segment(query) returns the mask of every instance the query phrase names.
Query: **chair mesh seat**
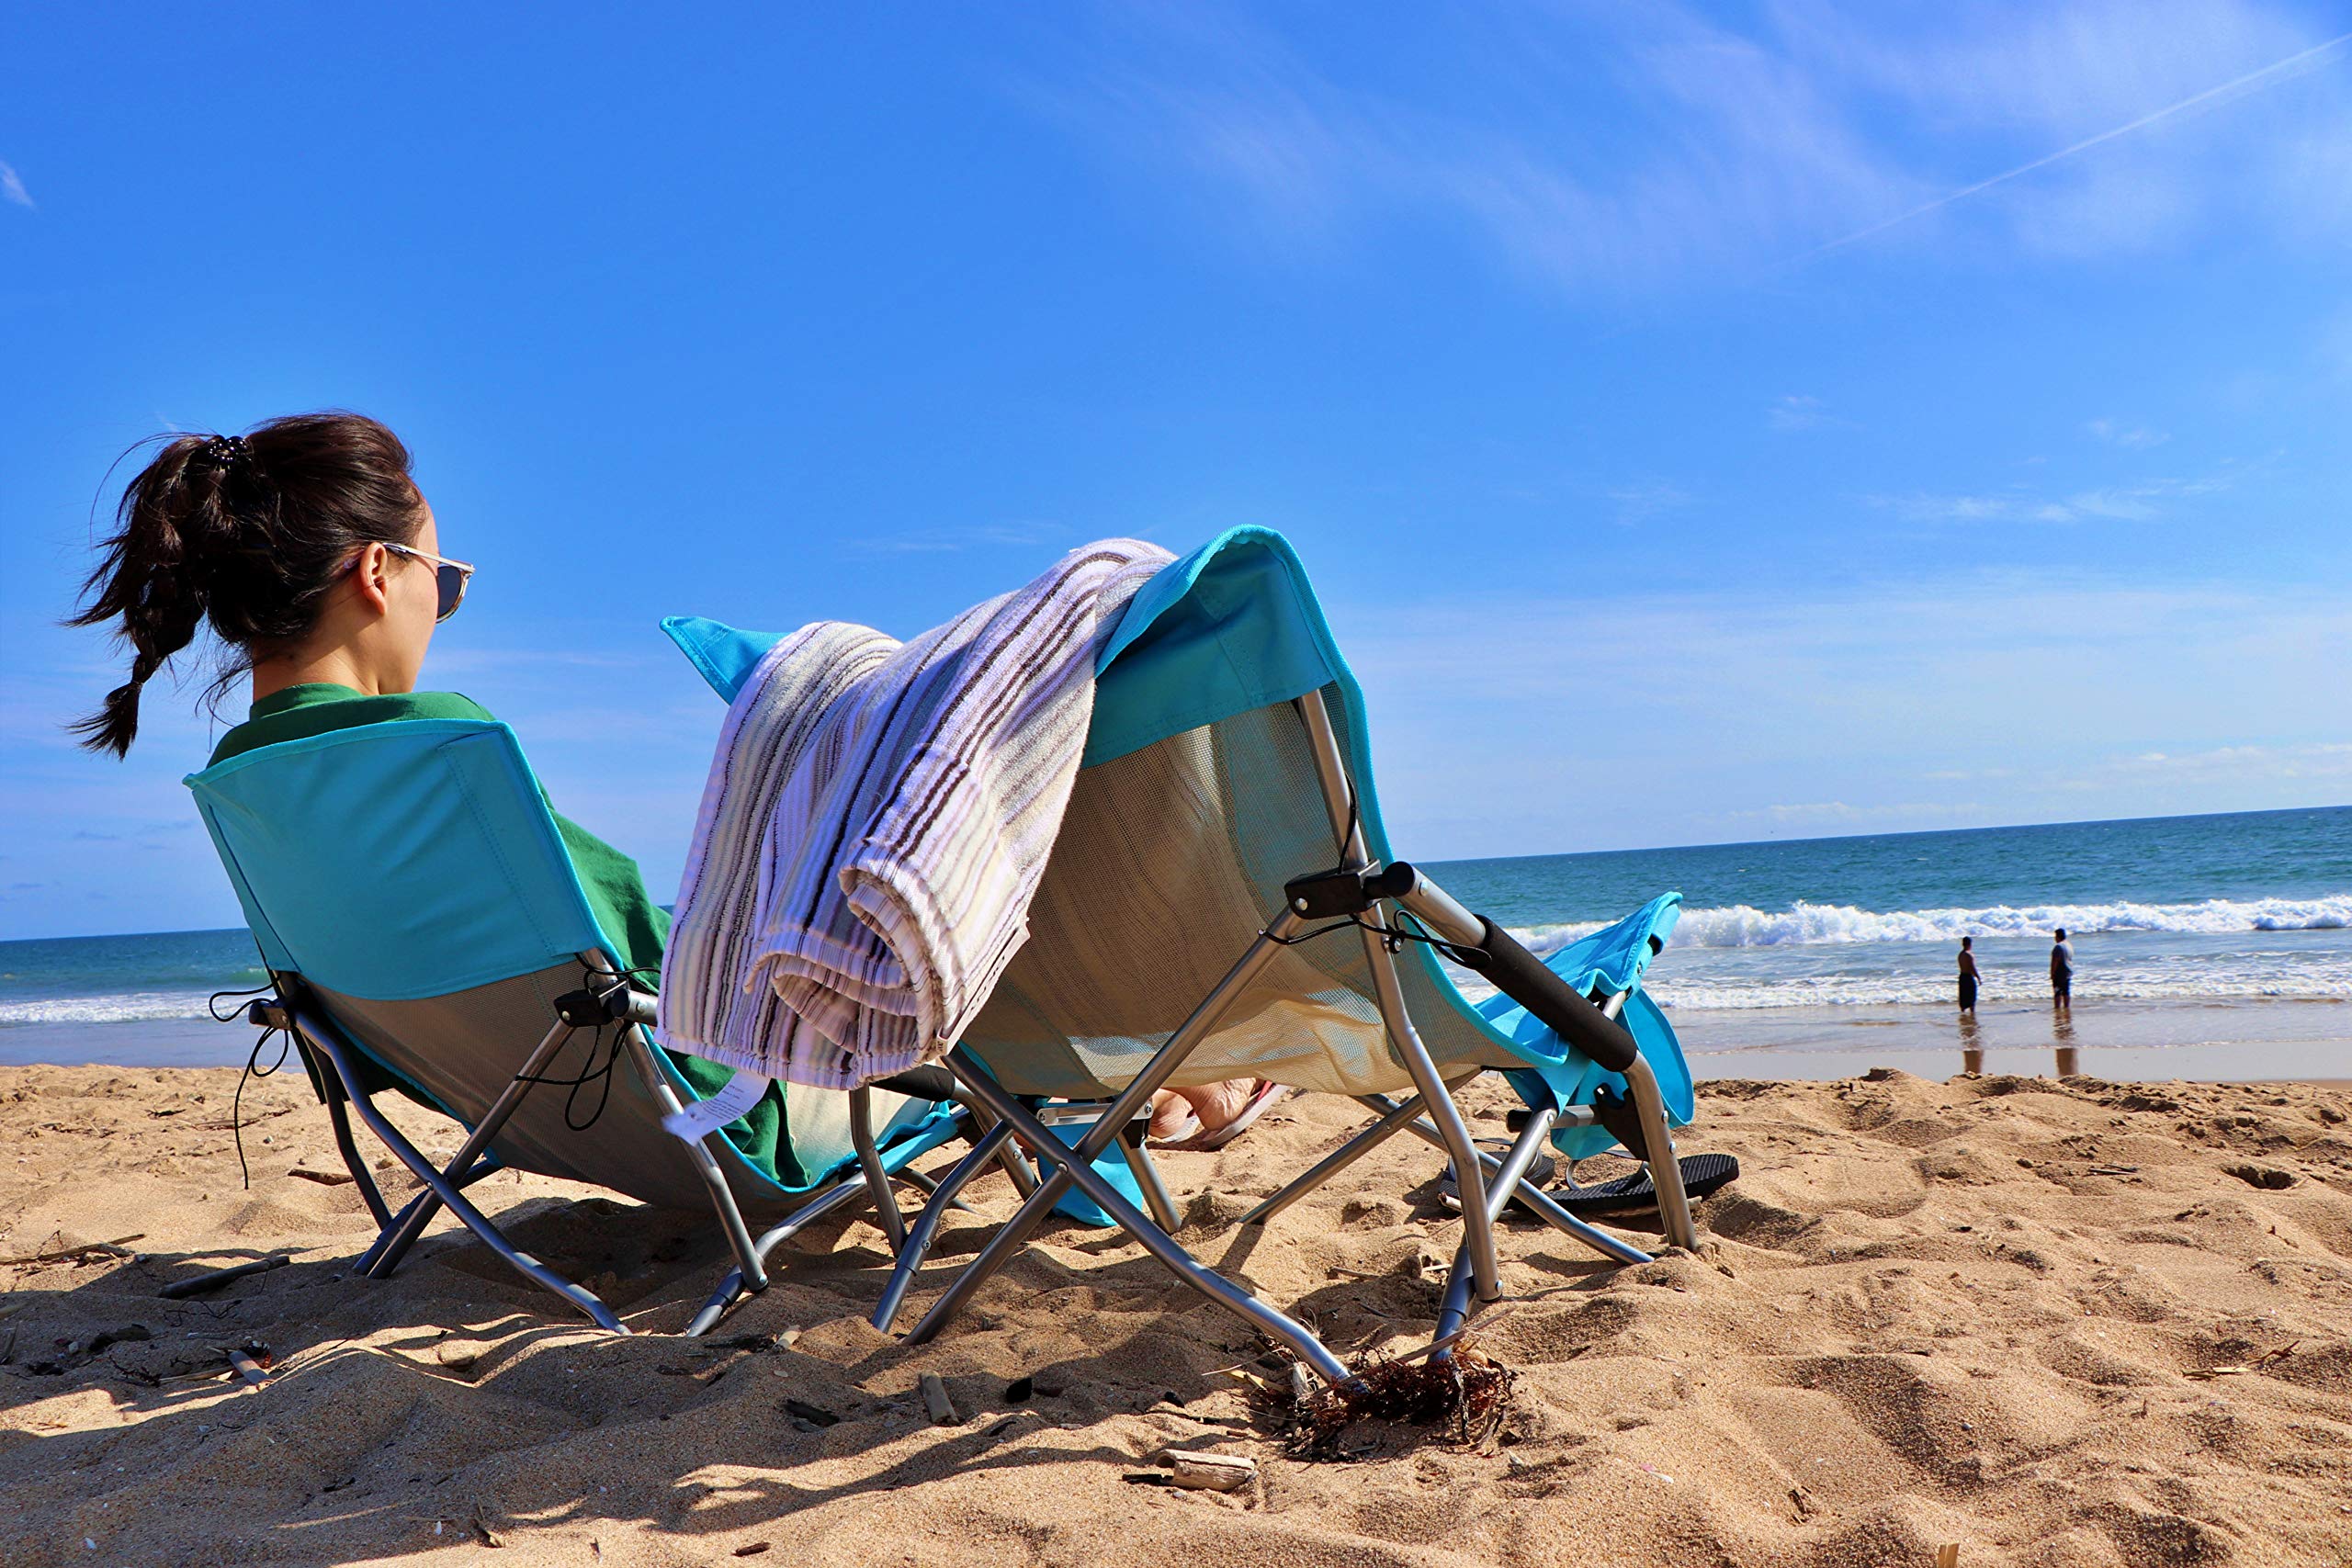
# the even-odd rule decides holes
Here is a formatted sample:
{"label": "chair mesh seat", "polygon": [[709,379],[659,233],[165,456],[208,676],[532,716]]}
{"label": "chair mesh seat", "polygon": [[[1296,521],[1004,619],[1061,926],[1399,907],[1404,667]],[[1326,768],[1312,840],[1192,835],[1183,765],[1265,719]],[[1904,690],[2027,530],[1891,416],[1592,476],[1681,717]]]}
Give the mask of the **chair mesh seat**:
{"label": "chair mesh seat", "polygon": [[[1284,882],[1335,863],[1338,850],[1302,723],[1288,704],[1253,709],[1080,771],[1054,852],[1030,912],[1031,934],[964,1042],[1019,1092],[1092,1097],[1120,1089],[1202,1001],[1283,905]],[[1410,1077],[1389,1045],[1358,932],[1342,929],[1294,945],[1274,959],[1170,1080],[1180,1088],[1249,1075],[1321,1093],[1389,1093],[1410,1089]],[[1523,1064],[1460,1021],[1459,1004],[1415,1009],[1426,1042],[1441,1064],[1517,1066]],[[1345,698],[1336,684],[1324,694],[1335,705]]]}

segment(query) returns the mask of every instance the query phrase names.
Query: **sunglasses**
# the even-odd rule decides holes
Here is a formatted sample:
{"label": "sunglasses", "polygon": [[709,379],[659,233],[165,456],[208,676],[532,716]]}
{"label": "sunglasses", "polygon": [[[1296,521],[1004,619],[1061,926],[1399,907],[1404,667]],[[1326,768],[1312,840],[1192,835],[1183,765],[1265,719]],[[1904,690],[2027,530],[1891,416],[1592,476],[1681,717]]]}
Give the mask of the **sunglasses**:
{"label": "sunglasses", "polygon": [[440,557],[403,545],[388,541],[379,541],[391,552],[432,564],[435,569],[437,596],[436,623],[445,622],[454,615],[462,604],[471,577],[476,569],[473,565]]}

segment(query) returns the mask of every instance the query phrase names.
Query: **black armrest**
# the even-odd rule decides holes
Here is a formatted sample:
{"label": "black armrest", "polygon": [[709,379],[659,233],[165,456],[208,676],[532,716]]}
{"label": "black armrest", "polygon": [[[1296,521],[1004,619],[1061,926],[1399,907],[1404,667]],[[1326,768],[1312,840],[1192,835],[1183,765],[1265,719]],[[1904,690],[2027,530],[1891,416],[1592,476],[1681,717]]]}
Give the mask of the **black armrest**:
{"label": "black armrest", "polygon": [[1483,933],[1478,951],[1460,950],[1455,955],[1469,967],[1485,976],[1570,1044],[1608,1070],[1623,1073],[1639,1057],[1638,1046],[1628,1030],[1576,991],[1492,919],[1480,916]]}

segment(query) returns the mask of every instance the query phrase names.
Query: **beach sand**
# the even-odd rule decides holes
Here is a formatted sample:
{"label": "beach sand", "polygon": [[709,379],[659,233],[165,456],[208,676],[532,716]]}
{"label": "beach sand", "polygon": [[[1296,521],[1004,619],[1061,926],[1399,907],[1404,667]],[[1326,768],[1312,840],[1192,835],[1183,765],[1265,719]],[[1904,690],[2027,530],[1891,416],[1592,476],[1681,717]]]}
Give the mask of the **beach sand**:
{"label": "beach sand", "polygon": [[[2352,1134],[2342,1088],[1984,1078],[1710,1083],[1687,1147],[1736,1152],[1746,1174],[1702,1207],[1702,1251],[1617,1269],[1524,1223],[1504,1227],[1506,1306],[1488,1310],[1479,1344],[1518,1375],[1505,1425],[1483,1450],[1425,1432],[1351,1434],[1346,1462],[1291,1458],[1274,1412],[1218,1371],[1258,1353],[1249,1335],[1107,1232],[1057,1228],[937,1343],[909,1351],[865,1325],[887,1255],[865,1222],[827,1226],[708,1341],[672,1338],[723,1264],[709,1224],[507,1173],[475,1190],[525,1247],[604,1290],[642,1336],[598,1336],[445,1224],[388,1283],[347,1273],[369,1230],[355,1190],[288,1174],[338,1169],[322,1118],[293,1072],[246,1087],[251,1191],[241,1191],[227,1127],[234,1073],[22,1066],[0,1072],[0,1257],[120,1239],[132,1255],[0,1267],[0,1561],[12,1564],[373,1562],[935,1564],[1930,1564],[1951,1543],[1962,1564],[2352,1563]],[[1399,1138],[1256,1235],[1224,1227],[1361,1120],[1342,1101],[1293,1100],[1222,1154],[1166,1156],[1196,1253],[1310,1318],[1337,1347],[1409,1346],[1426,1333],[1457,1226],[1434,1205],[1435,1157]],[[1151,1480],[1170,1444],[1251,1455],[1261,1479],[1242,1494],[1176,1493]],[[165,1280],[282,1249],[293,1263],[183,1303],[157,1298]],[[959,1214],[912,1303],[920,1310],[984,1232]],[[221,1350],[266,1344],[275,1370],[258,1387],[220,1371]],[[939,1373],[963,1421],[933,1426],[916,1387]],[[994,1176],[973,1190],[984,1216],[1005,1213],[1009,1190]],[[402,1112],[427,1148],[453,1145],[449,1125]]]}

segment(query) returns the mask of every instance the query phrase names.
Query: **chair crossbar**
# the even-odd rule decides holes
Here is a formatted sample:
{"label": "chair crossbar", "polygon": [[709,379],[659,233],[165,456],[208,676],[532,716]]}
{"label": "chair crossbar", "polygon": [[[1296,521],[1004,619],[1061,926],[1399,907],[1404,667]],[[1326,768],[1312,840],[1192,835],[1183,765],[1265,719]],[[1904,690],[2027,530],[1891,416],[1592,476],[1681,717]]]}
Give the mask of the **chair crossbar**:
{"label": "chair crossbar", "polygon": [[[326,1059],[342,1081],[355,1114],[426,1190],[432,1202],[412,1204],[418,1233],[437,1209],[445,1206],[479,1239],[530,1281],[569,1301],[600,1327],[621,1335],[629,1332],[609,1307],[590,1291],[562,1277],[514,1245],[465,1196],[460,1185],[426,1157],[373,1105],[361,1084],[352,1053],[332,1024],[299,1002],[288,1009],[290,1019],[305,1041]],[[464,1161],[452,1161],[452,1168],[463,1173],[479,1147],[466,1152]],[[552,1052],[545,1043],[534,1060]]]}

